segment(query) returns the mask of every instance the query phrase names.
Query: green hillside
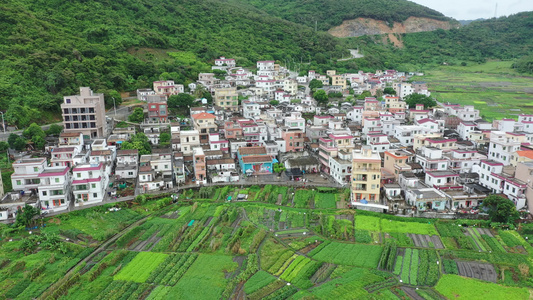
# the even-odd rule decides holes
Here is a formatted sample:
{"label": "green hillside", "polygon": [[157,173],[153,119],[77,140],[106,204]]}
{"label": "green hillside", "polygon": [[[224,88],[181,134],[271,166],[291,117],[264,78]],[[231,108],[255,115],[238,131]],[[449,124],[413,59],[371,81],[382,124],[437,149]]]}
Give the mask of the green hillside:
{"label": "green hillside", "polygon": [[[346,38],[341,42],[347,47],[359,48],[364,55],[363,58],[339,62],[334,59],[322,60],[322,64],[303,65],[301,70],[314,69],[322,72],[334,67],[341,71],[345,70],[362,69],[368,71],[379,69],[398,69],[404,71],[431,69],[438,65],[459,65],[463,63],[482,63],[489,59],[514,60],[533,53],[533,12],[523,12],[515,15],[482,21],[477,21],[463,27],[446,31],[442,30],[398,35],[404,46],[399,48],[387,41],[387,36],[366,36],[355,38]],[[529,59],[522,59],[515,65],[519,72],[527,72],[532,68],[528,67]]]}
{"label": "green hillside", "polygon": [[315,29],[316,24],[319,30],[327,30],[335,26],[339,25],[345,20],[363,17],[390,22],[401,22],[412,16],[417,17],[425,17],[440,20],[452,20],[441,13],[426,7],[407,0],[234,0],[250,4],[269,13],[270,14],[297,23],[304,24]]}
{"label": "green hillside", "polygon": [[[306,27],[272,17],[254,8],[215,0],[196,1],[192,0],[173,1],[153,0],[118,0],[80,1],[20,0],[6,2],[0,9],[0,92],[0,110],[7,110],[6,121],[19,126],[26,126],[30,121],[44,118],[43,112],[58,111],[61,96],[76,93],[80,86],[91,86],[95,91],[104,92],[108,98],[117,91],[130,90],[148,86],[162,74],[167,78],[182,82],[195,77],[198,72],[204,71],[207,65],[194,63],[198,60],[207,62],[221,55],[236,57],[240,64],[249,65],[259,59],[282,59],[288,57],[313,57],[317,52],[330,56],[339,56],[344,49],[336,48],[337,40],[325,33],[317,33]],[[175,51],[187,51],[187,57],[196,56],[194,60],[178,61],[170,57],[159,59],[147,55],[141,58],[131,55],[126,51],[135,52],[137,47],[146,48],[171,49]]]}

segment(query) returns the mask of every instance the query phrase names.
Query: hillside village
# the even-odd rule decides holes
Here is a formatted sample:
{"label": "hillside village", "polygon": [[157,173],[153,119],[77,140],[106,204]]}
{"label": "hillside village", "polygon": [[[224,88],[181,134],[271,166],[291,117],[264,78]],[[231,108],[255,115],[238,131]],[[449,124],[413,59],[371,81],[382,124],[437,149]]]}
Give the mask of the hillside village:
{"label": "hillside village", "polygon": [[[440,102],[434,107],[426,107],[422,104],[408,106],[405,100],[411,94],[431,95],[425,82],[411,82],[411,77],[418,74],[388,70],[371,73],[338,74],[334,69],[324,75],[311,70],[303,77],[272,61],[258,61],[256,71],[238,67],[234,59],[220,57],[212,68],[217,73],[200,73],[196,82],[185,86],[170,80],[153,82],[152,88],[137,90],[137,99],[143,101],[145,120],[139,124],[113,119],[105,116],[104,96],[93,92],[90,87],[81,87],[79,95],[65,96],[61,107],[64,130],[41,158],[18,153],[13,164],[14,172],[11,177],[13,191],[4,195],[0,205],[0,220],[13,219],[19,206],[26,204],[41,208],[44,213],[104,203],[110,199],[135,196],[143,193],[176,191],[181,187],[205,186],[212,184],[243,184],[252,179],[256,182],[275,180],[303,185],[315,176],[329,179],[327,186],[351,188],[350,207],[402,214],[415,214],[421,212],[476,214],[480,203],[490,194],[500,194],[512,200],[518,209],[525,209],[533,198],[533,191],[530,183],[533,178],[533,115],[519,115],[517,119],[505,119],[486,122],[475,107]],[[169,113],[168,96],[191,93],[202,88],[212,94],[213,104],[204,99],[197,99],[197,106],[187,108],[190,116],[178,118]],[[151,153],[138,149],[121,149],[126,141],[136,145],[147,143],[152,145]],[[322,90],[331,97],[325,103],[312,97]]]}

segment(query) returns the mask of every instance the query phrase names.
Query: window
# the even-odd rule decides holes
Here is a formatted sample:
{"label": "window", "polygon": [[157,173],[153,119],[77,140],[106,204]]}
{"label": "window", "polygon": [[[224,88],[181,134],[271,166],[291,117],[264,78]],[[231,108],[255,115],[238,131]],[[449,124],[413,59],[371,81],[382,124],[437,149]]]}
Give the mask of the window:
{"label": "window", "polygon": [[129,177],[130,176],[133,176],[133,172],[128,172]]}
{"label": "window", "polygon": [[47,196],[47,191],[42,191],[42,195],[44,196]]}
{"label": "window", "polygon": [[81,178],[81,173],[76,173],[77,177],[77,178]]}
{"label": "window", "polygon": [[97,193],[93,193],[93,197],[96,198],[97,198],[98,193],[97,195]]}
{"label": "window", "polygon": [[55,182],[58,183],[60,182],[60,179],[59,178],[55,178]]}
{"label": "window", "polygon": [[92,183],[91,186],[91,188],[94,188],[92,189],[96,188],[96,184],[94,183]]}
{"label": "window", "polygon": [[441,183],[441,179],[439,179],[438,178],[437,183]]}
{"label": "window", "polygon": [[16,185],[20,186],[21,184],[21,180],[16,180]]}

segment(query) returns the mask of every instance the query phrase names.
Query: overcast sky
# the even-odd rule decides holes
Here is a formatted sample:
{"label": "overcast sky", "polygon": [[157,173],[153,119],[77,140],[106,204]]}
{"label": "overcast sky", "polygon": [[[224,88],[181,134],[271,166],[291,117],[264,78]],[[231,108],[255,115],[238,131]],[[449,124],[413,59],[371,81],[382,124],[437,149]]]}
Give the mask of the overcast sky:
{"label": "overcast sky", "polygon": [[533,0],[409,0],[411,1],[420,4],[438,11],[449,17],[459,20],[471,20],[481,18],[490,18],[494,17],[496,3],[498,4],[497,9],[497,17],[513,14],[524,11],[533,11]]}

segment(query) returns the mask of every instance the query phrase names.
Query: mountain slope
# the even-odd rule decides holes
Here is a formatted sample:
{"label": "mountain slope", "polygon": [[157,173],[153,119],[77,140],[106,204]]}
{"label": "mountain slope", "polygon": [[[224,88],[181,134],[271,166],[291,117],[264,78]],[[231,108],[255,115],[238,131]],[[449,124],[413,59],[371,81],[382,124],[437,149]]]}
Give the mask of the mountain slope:
{"label": "mountain slope", "polygon": [[[134,90],[140,87],[147,87],[162,74],[167,78],[182,82],[195,76],[207,66],[194,63],[198,60],[209,61],[220,55],[236,57],[240,64],[250,64],[260,59],[309,58],[319,53],[331,56],[340,56],[335,38],[325,33],[315,33],[312,29],[270,16],[252,7],[215,0],[196,1],[192,0],[169,1],[159,0],[98,0],[94,1],[24,0],[13,0],[0,7],[0,92],[0,110],[7,110],[6,122],[23,126],[44,116],[40,112],[52,111],[57,112],[62,95],[76,93],[79,86],[91,86],[95,91],[104,92],[109,100],[113,91]],[[180,61],[146,57],[142,60],[129,54],[126,50],[139,47],[157,48],[190,52],[191,61]]]}
{"label": "mountain slope", "polygon": [[406,20],[410,17],[426,18],[436,20],[449,22],[453,20],[446,17],[441,13],[410,1],[404,0],[234,0],[250,4],[273,15],[296,23],[303,24],[312,28],[316,26],[320,30],[328,30],[343,23],[343,21],[361,18],[365,18],[384,21],[390,26],[395,22],[400,23]]}

